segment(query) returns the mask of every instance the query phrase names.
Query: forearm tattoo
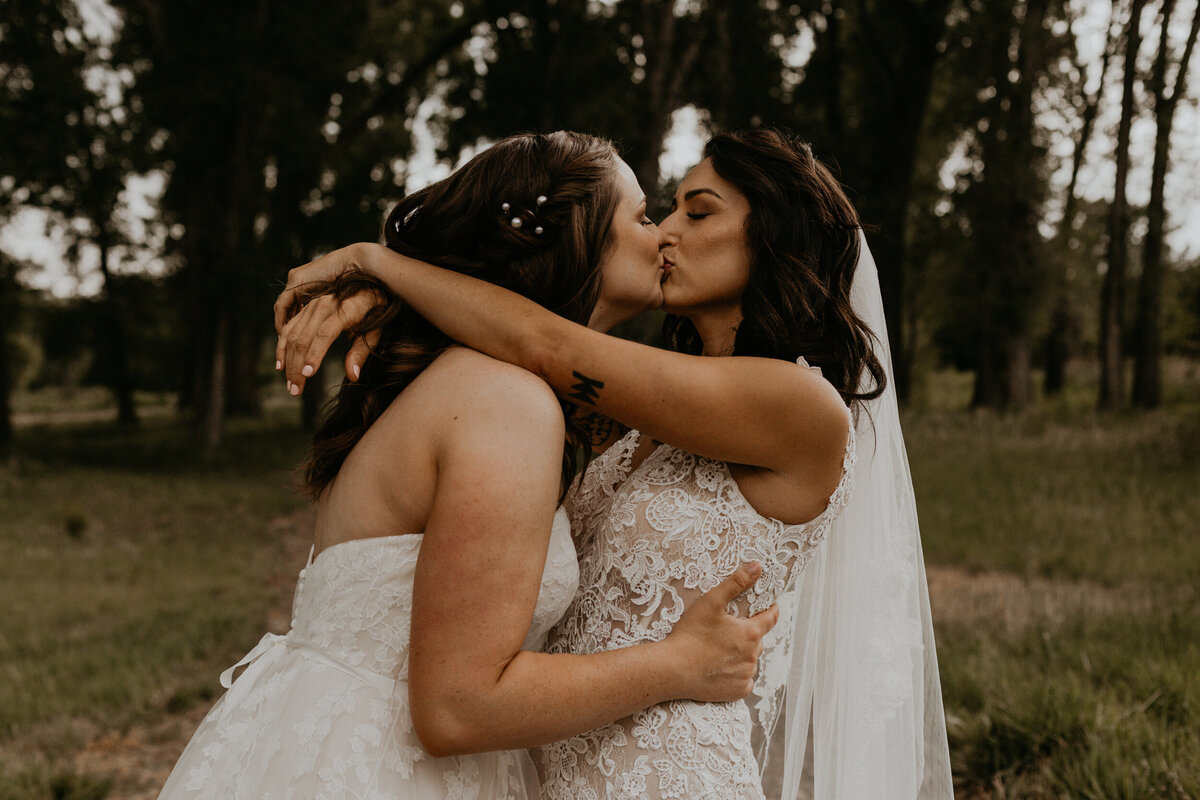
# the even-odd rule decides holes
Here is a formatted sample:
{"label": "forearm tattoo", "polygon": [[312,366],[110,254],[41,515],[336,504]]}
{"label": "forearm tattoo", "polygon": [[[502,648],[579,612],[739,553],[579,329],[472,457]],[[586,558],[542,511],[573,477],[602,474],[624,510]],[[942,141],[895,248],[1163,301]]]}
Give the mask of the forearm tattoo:
{"label": "forearm tattoo", "polygon": [[598,397],[598,390],[604,386],[603,382],[588,377],[577,371],[573,371],[573,376],[579,379],[578,383],[572,385],[573,391],[566,396],[571,399],[594,406]]}

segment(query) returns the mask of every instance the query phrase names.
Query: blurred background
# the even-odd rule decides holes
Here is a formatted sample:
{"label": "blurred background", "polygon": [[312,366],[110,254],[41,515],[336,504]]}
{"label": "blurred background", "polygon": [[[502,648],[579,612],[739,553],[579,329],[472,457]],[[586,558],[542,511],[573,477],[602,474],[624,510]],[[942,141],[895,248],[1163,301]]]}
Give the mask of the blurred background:
{"label": "blurred background", "polygon": [[[920,511],[958,790],[961,797],[1200,798],[1200,200],[1200,56],[1194,56],[1200,17],[1196,0],[345,0],[0,0],[0,575],[0,798],[153,797],[188,736],[219,691],[215,677],[269,630],[285,630],[295,573],[307,555],[311,516],[293,471],[340,366],[331,360],[299,401],[288,398],[274,370],[270,307],[290,267],[352,241],[376,239],[386,208],[497,139],[516,131],[577,129],[613,138],[660,212],[711,132],[767,125],[792,129],[841,177],[874,234]],[[651,315],[623,327],[621,334],[654,343],[661,320]]]}

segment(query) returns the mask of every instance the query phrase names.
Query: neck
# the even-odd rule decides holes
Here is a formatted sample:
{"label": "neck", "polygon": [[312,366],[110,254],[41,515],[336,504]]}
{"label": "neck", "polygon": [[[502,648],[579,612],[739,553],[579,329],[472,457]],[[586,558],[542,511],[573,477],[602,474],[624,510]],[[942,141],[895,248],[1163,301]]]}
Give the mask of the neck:
{"label": "neck", "polygon": [[727,356],[733,353],[738,325],[742,320],[741,307],[734,306],[715,309],[707,309],[689,316],[699,335],[703,344],[702,356]]}
{"label": "neck", "polygon": [[622,318],[612,313],[610,309],[602,302],[598,302],[589,319],[587,325],[588,328],[599,332],[606,333],[610,331],[615,325],[622,321]]}

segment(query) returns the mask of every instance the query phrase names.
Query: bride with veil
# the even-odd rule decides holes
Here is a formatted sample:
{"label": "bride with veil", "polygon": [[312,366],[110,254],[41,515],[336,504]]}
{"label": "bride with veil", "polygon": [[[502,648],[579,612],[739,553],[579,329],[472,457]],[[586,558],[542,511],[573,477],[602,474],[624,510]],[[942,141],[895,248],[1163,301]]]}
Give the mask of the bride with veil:
{"label": "bride with veil", "polygon": [[[510,292],[369,245],[338,251],[293,271],[276,307],[280,358],[293,385],[312,375],[331,341],[373,305],[374,299],[310,305],[286,327],[296,290],[309,282],[365,272],[456,341],[538,374],[562,396],[620,427],[601,427],[600,455],[577,482],[568,504],[581,565],[581,589],[547,644],[550,651],[597,652],[663,636],[686,603],[738,561],[752,555],[763,562],[763,578],[732,611],[743,615],[777,601],[781,621],[765,639],[754,693],[733,704],[669,702],[536,753],[544,798],[867,798],[953,798],[944,716],[913,490],[900,423],[877,270],[854,210],[837,182],[806,145],[772,130],[715,136],[677,191],[671,214],[662,222],[667,352],[609,337],[555,317]],[[349,380],[371,344],[357,342],[346,359]],[[309,342],[291,335],[301,327],[321,332]]]}

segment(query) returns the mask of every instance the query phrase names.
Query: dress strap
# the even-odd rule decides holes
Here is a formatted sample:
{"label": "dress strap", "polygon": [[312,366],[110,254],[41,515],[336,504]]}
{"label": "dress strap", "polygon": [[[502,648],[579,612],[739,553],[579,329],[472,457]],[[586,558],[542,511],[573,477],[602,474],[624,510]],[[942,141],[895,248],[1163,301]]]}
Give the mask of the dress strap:
{"label": "dress strap", "polygon": [[815,372],[819,376],[823,376],[821,368],[811,366],[805,357],[801,356],[796,361],[797,365]]}

